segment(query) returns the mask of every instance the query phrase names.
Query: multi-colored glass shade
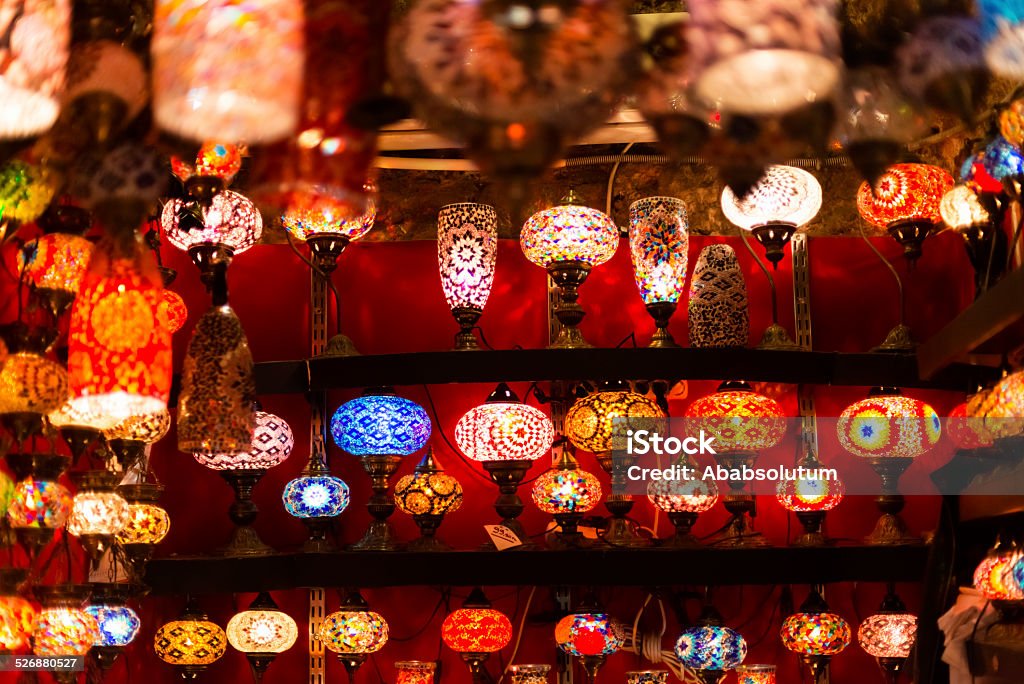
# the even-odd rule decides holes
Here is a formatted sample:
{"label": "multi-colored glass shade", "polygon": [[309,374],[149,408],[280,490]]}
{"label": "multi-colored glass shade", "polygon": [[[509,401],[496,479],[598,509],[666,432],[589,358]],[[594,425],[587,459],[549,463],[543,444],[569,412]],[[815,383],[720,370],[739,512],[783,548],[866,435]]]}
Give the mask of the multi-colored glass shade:
{"label": "multi-colored glass shade", "polygon": [[1024,177],[1024,155],[1018,147],[1012,144],[1000,135],[995,137],[984,149],[983,165],[990,176],[996,180],[1001,182],[1005,179]]}
{"label": "multi-colored glass shade", "polygon": [[202,144],[196,156],[194,165],[172,155],[170,160],[172,172],[177,178],[183,182],[194,176],[200,176],[218,178],[229,185],[240,170],[242,165],[243,149],[241,145],[209,141]]}
{"label": "multi-colored glass shade", "polygon": [[63,485],[53,481],[39,480],[30,477],[21,481],[16,485],[7,514],[8,521],[13,528],[44,528],[55,529],[61,527],[66,521],[71,510],[72,500],[70,493]]}
{"label": "multi-colored glass shade", "polygon": [[158,310],[158,318],[163,326],[171,333],[177,332],[183,326],[187,319],[188,312],[187,307],[182,297],[177,293],[166,288],[161,291],[161,300]]}
{"label": "multi-colored glass shade", "polygon": [[717,503],[719,496],[719,490],[714,480],[691,479],[683,481],[653,480],[648,484],[648,499],[661,510],[667,513],[683,512],[688,513],[702,513],[708,511]]}
{"label": "multi-colored glass shade", "polygon": [[71,510],[67,522],[68,532],[74,536],[93,535],[114,535],[124,529],[130,518],[129,505],[122,495],[114,491],[80,491],[73,497]]}
{"label": "multi-colored glass shade", "polygon": [[141,544],[154,545],[160,543],[168,534],[170,527],[170,517],[166,510],[155,504],[138,502],[128,504],[128,520],[115,539],[120,545]]}
{"label": "multi-colored glass shade", "polygon": [[692,670],[712,670],[717,671],[732,670],[742,663],[747,653],[747,643],[740,633],[728,627],[713,625],[700,625],[685,629],[676,642],[674,650],[676,656],[683,665]]}
{"label": "multi-colored glass shade", "polygon": [[170,431],[170,415],[166,408],[152,413],[130,417],[103,431],[105,438],[109,440],[122,440],[137,441],[152,444],[160,440]]}
{"label": "multi-colored glass shade", "polygon": [[21,651],[27,647],[36,622],[36,610],[30,602],[17,595],[0,596],[0,650],[11,652]]}
{"label": "multi-colored glass shade", "polygon": [[782,506],[792,512],[814,512],[829,511],[839,505],[845,493],[845,486],[840,478],[834,480],[809,477],[805,478],[781,480],[778,484],[776,490],[777,499]]}
{"label": "multi-colored glass shade", "polygon": [[596,392],[576,400],[567,413],[565,419],[565,431],[568,438],[576,447],[595,453],[610,452],[617,441],[624,441],[626,429],[633,427],[632,423],[650,425],[653,420],[664,419],[664,414],[655,402],[642,395],[627,389]]}
{"label": "multi-colored glass shade", "polygon": [[783,409],[775,400],[757,393],[746,387],[730,388],[726,386],[715,393],[694,401],[687,407],[685,414],[691,430],[703,430],[715,438],[717,451],[757,451],[771,448],[777,444],[785,434],[786,426]]}
{"label": "multi-colored glass shade", "polygon": [[890,166],[873,187],[867,182],[862,183],[857,193],[857,205],[860,216],[873,225],[882,228],[905,221],[925,221],[938,224],[941,220],[939,209],[942,197],[955,185],[952,176],[942,168],[925,164],[906,163]]}
{"label": "multi-colored glass shade", "polygon": [[3,37],[0,42],[5,58],[0,70],[0,98],[5,104],[0,110],[0,139],[22,138],[46,132],[54,123],[59,115],[58,95],[64,86],[71,34],[71,0],[46,0],[39,2],[24,0],[14,0],[6,5]]}
{"label": "multi-colored glass shade", "polygon": [[586,471],[578,468],[568,469],[556,469],[546,471],[537,478],[532,489],[532,499],[540,510],[548,514],[583,513],[590,511],[596,506],[602,495],[601,486],[597,477]]}
{"label": "multi-colored glass shade", "polygon": [[984,428],[996,439],[1015,436],[1024,432],[1024,371],[1018,371],[1007,375],[998,382],[982,403],[977,414],[984,418]]}
{"label": "multi-colored glass shade", "polygon": [[230,190],[224,190],[213,196],[210,206],[205,207],[197,202],[175,198],[165,202],[161,215],[161,225],[165,236],[172,245],[184,251],[204,245],[220,245],[227,248],[235,255],[243,253],[259,241],[263,231],[263,222],[259,211],[247,197]]}
{"label": "multi-colored glass shade", "polygon": [[47,419],[51,426],[58,429],[69,427],[78,427],[89,428],[88,421],[88,415],[76,410],[70,402],[66,402],[56,410],[51,412],[47,415]]}
{"label": "multi-colored glass shade", "polygon": [[508,671],[512,684],[548,684],[548,674],[551,670],[551,666],[547,664],[518,664],[509,666]]}
{"label": "multi-colored glass shade", "polygon": [[573,656],[596,656],[613,654],[621,648],[623,643],[623,635],[620,627],[605,613],[576,613],[567,615],[556,624],[554,634],[556,643],[561,650]]}
{"label": "multi-colored glass shade", "polygon": [[998,118],[1000,134],[1013,145],[1021,146],[1024,142],[1024,98],[1014,100],[1001,111]]}
{"label": "multi-colored glass shade", "polygon": [[678,302],[684,288],[688,261],[688,229],[689,225],[685,201],[671,197],[649,197],[634,202],[630,207],[629,241],[635,281],[645,304],[661,302]]}
{"label": "multi-colored glass shade", "polygon": [[792,615],[783,622],[780,634],[783,645],[789,650],[802,655],[817,656],[832,656],[841,652],[849,645],[851,638],[851,631],[847,622],[836,613],[810,613],[800,612]]}
{"label": "multi-colored glass shade", "polygon": [[598,210],[578,205],[561,205],[535,213],[525,222],[520,235],[520,242],[523,253],[532,263],[545,268],[560,262],[574,262],[595,266],[605,263],[614,255],[619,242],[619,231],[611,218]]}
{"label": "multi-colored glass shade", "polygon": [[334,235],[352,242],[359,240],[371,230],[376,219],[377,202],[376,197],[377,191],[374,183],[366,182],[360,193],[333,191],[324,186],[305,187],[292,193],[287,207],[281,216],[282,226],[297,239],[305,241],[314,236]]}
{"label": "multi-colored glass shade", "polygon": [[388,624],[380,614],[370,611],[338,611],[325,616],[317,637],[329,651],[341,654],[367,654],[377,652],[387,643],[389,636]]}
{"label": "multi-colored glass shade", "polygon": [[187,667],[208,666],[220,659],[226,652],[227,638],[223,629],[215,623],[205,618],[185,618],[165,623],[157,629],[154,638],[154,651],[158,658],[171,665]]}
{"label": "multi-colored glass shade", "polygon": [[5,472],[0,471],[0,518],[5,517],[13,497],[15,486],[14,480]]}
{"label": "multi-colored glass shade", "polygon": [[86,606],[85,611],[94,618],[98,627],[98,636],[92,645],[103,647],[124,647],[133,642],[141,627],[141,622],[136,612],[128,606],[113,604],[98,604]]}
{"label": "multi-colored glass shade", "polygon": [[261,143],[281,139],[294,131],[298,123],[303,73],[303,4],[297,0],[268,0],[264,2],[240,4],[233,0],[158,0],[155,9],[152,46],[153,70],[154,118],[160,127],[177,135],[199,141],[215,139]]}
{"label": "multi-colored glass shade", "polygon": [[721,208],[727,220],[734,225],[747,230],[772,222],[783,222],[801,228],[817,215],[822,205],[822,187],[813,175],[802,169],[790,166],[772,165],[767,168],[762,176],[744,197],[738,198],[730,187],[726,186],[721,194]]}
{"label": "multi-colored glass shade", "polygon": [[669,671],[665,670],[645,670],[641,671],[628,671],[625,673],[626,677],[626,684],[668,684]]}
{"label": "multi-colored glass shade", "polygon": [[983,560],[976,568],[973,579],[974,588],[979,591],[986,600],[997,601],[1019,601],[1024,600],[1024,590],[1015,577],[1016,568],[1024,557],[1024,553],[1018,549],[1013,548],[1006,550],[999,550],[992,553]]}
{"label": "multi-colored glass shade", "polygon": [[432,661],[422,661],[415,660],[411,661],[398,661],[394,663],[396,674],[396,684],[434,684],[434,680],[437,663]]}
{"label": "multi-colored glass shade", "polygon": [[331,434],[338,447],[355,456],[388,455],[406,456],[424,448],[433,428],[427,412],[415,402],[392,394],[368,394],[347,402],[338,408],[331,420]]}
{"label": "multi-colored glass shade", "polygon": [[41,216],[53,199],[57,182],[55,175],[38,166],[30,165],[20,160],[15,159],[0,167],[0,219],[24,222],[32,221]]}
{"label": "multi-colored glass shade", "polygon": [[941,435],[941,420],[931,406],[917,399],[895,395],[882,395],[868,398],[855,403],[845,409],[837,422],[837,431],[840,443],[849,452],[862,458],[915,458],[927,452],[937,444]]}
{"label": "multi-colored glass shade", "polygon": [[26,244],[18,253],[18,269],[37,289],[57,291],[71,295],[77,294],[93,250],[93,243],[85,238],[78,235],[57,232],[42,235]]}
{"label": "multi-colored glass shade", "polygon": [[460,508],[463,501],[463,487],[454,477],[443,472],[429,472],[425,471],[403,476],[395,485],[394,496],[395,503],[400,510],[411,515],[445,515]]}
{"label": "multi-colored glass shade", "polygon": [[877,658],[907,658],[916,640],[917,626],[917,616],[903,613],[879,613],[869,617],[862,622],[857,631],[858,642],[864,651]]}
{"label": "multi-colored glass shade", "polygon": [[342,479],[329,475],[305,475],[288,482],[281,497],[286,510],[291,515],[298,518],[337,517],[346,509],[350,501],[349,487]]}
{"label": "multi-colored glass shade", "polygon": [[63,603],[50,607],[44,606],[38,614],[32,636],[32,651],[35,656],[60,656],[85,655],[100,637],[100,632],[95,618],[80,607]]}
{"label": "multi-colored glass shade", "polygon": [[298,628],[295,620],[281,610],[250,609],[234,615],[227,624],[226,632],[228,640],[232,647],[243,653],[281,653],[291,648],[296,642],[298,635]]}
{"label": "multi-colored glass shade", "polygon": [[986,429],[983,418],[969,416],[967,412],[967,402],[955,406],[950,412],[946,420],[946,433],[957,448],[966,450],[982,448],[993,445],[992,434]]}
{"label": "multi-colored glass shade", "polygon": [[836,12],[838,3],[834,0],[810,0],[745,3],[742,8],[743,20],[737,20],[737,8],[710,0],[697,0],[688,4],[689,16],[686,38],[698,75],[694,90],[701,99],[725,112],[753,116],[783,114],[802,106],[826,100],[840,82],[840,35]]}
{"label": "multi-colored glass shade", "polygon": [[67,397],[68,378],[66,372],[62,366],[34,352],[19,352],[8,355],[0,368],[0,414],[11,413],[28,413],[47,414],[61,407]]}
{"label": "multi-colored glass shade", "polygon": [[134,237],[130,237],[126,247],[113,242],[101,243],[95,249],[72,309],[69,333],[68,368],[70,403],[81,414],[87,416],[88,426],[103,430],[131,417],[155,412],[166,408],[172,380],[171,334],[158,317],[162,286],[150,253],[142,249]]}
{"label": "multi-colored glass shade", "polygon": [[291,428],[285,420],[273,414],[258,410],[255,413],[255,428],[249,452],[236,453],[194,454],[196,461],[206,467],[216,471],[245,470],[265,470],[275,467],[287,459],[294,446],[294,438]]}
{"label": "multi-colored glass shade", "polygon": [[735,669],[737,680],[737,684],[776,684],[776,666],[765,664],[754,664],[750,665],[741,665]]}
{"label": "multi-colored glass shade", "polygon": [[489,608],[460,608],[449,614],[445,619],[442,625],[441,637],[445,644],[454,651],[460,653],[493,653],[501,650],[510,642],[513,634],[512,625],[508,617],[500,611]]}
{"label": "multi-colored glass shade", "polygon": [[488,402],[471,409],[458,420],[453,437],[460,450],[471,459],[479,461],[537,460],[550,450],[554,437],[553,424],[546,414],[539,409],[520,402]]}
{"label": "multi-colored glass shade", "polygon": [[982,24],[982,37],[986,41],[985,54],[986,61],[991,71],[998,76],[1017,81],[1024,79],[1024,10],[1016,0],[979,0],[977,4]]}
{"label": "multi-colored glass shade", "polygon": [[467,309],[482,310],[488,300],[494,280],[497,248],[497,214],[495,208],[488,205],[472,203],[462,203],[443,206],[438,215],[438,262],[441,281],[446,300],[450,309]]}
{"label": "multi-colored glass shade", "polygon": [[1024,594],[1024,555],[1014,564],[1013,569],[1013,578],[1018,589]]}
{"label": "multi-colored glass shade", "polygon": [[976,192],[968,184],[957,184],[942,197],[939,209],[943,222],[950,228],[957,231],[963,231],[975,227],[987,225],[990,221],[990,215],[979,200]]}

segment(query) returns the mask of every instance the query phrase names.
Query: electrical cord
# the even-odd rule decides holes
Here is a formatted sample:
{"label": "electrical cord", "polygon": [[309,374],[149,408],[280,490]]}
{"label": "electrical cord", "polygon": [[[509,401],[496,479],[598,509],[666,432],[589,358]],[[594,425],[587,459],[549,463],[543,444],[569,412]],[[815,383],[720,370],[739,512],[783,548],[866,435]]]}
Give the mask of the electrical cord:
{"label": "electrical cord", "polygon": [[305,257],[298,249],[290,232],[285,230],[286,239],[294,254],[313,271],[322,278],[327,286],[331,291],[333,295],[335,303],[336,323],[337,334],[341,335],[341,305],[339,293],[329,274],[320,268],[313,262]]}
{"label": "electrical cord", "polygon": [[622,648],[628,650],[654,664],[662,664],[674,674],[678,679],[686,684],[696,684],[699,680],[679,662],[673,651],[662,649],[662,643],[667,627],[667,618],[663,602],[659,597],[658,602],[661,620],[660,628],[657,633],[649,632],[640,632],[639,623],[646,608],[653,597],[652,593],[648,594],[635,616],[632,626],[632,630],[626,635]]}
{"label": "electrical cord", "polygon": [[503,668],[496,684],[501,684],[509,668],[514,664],[525,629],[525,623],[527,619],[532,601],[536,590],[536,585],[531,588],[524,607],[519,625],[518,632],[508,664]]}
{"label": "electrical cord", "polygon": [[443,428],[437,412],[435,404],[428,385],[425,384],[421,385],[426,395],[437,431],[441,436],[443,441],[454,454],[463,462],[473,475],[490,484],[492,480],[475,469],[472,464],[459,449],[452,444]]}

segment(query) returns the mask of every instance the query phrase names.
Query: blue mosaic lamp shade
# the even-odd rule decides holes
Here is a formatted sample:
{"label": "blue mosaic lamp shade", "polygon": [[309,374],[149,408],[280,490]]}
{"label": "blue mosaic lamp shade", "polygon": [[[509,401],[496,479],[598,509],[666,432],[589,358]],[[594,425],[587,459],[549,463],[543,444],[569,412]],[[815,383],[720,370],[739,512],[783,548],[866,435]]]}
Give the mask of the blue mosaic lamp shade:
{"label": "blue mosaic lamp shade", "polygon": [[978,8],[982,26],[982,36],[986,44],[985,51],[986,62],[993,73],[1006,78],[1019,79],[1024,77],[1024,5],[1018,0],[978,0]]}
{"label": "blue mosaic lamp shade", "polygon": [[675,655],[683,665],[692,670],[705,670],[722,671],[734,669],[742,663],[747,653],[747,645],[745,639],[737,632],[727,627],[712,625],[702,625],[688,628],[682,632],[675,646]]}
{"label": "blue mosaic lamp shade", "polygon": [[350,504],[350,491],[348,486],[342,479],[329,475],[304,475],[288,482],[282,494],[282,500],[287,512],[295,518],[325,518],[338,517]]}
{"label": "blue mosaic lamp shade", "polygon": [[95,619],[99,629],[96,640],[93,645],[101,647],[124,647],[133,642],[141,627],[140,619],[134,610],[124,605],[100,605],[89,605],[84,610]]}
{"label": "blue mosaic lamp shade", "polygon": [[390,394],[371,394],[354,399],[342,405],[334,414],[331,421],[331,434],[338,447],[355,456],[391,455],[404,456],[417,452],[425,446],[431,434],[432,426],[426,411],[413,401]]}
{"label": "blue mosaic lamp shade", "polygon": [[1001,136],[997,136],[984,150],[983,164],[986,171],[994,178],[999,181],[1008,178],[1024,176],[1024,157],[1018,148]]}

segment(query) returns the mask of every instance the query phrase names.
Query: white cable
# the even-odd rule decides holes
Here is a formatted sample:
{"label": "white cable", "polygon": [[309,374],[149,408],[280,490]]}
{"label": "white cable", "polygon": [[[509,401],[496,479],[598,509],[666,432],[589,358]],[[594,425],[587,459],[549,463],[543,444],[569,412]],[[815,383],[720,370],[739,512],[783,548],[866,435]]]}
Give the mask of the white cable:
{"label": "white cable", "polygon": [[515,663],[515,659],[524,633],[525,623],[536,588],[534,585],[531,589],[526,602],[519,625],[519,630],[512,653],[507,664],[498,679],[496,684],[501,684],[501,683],[510,667]]}
{"label": "white cable", "polygon": [[623,649],[633,652],[653,664],[661,664],[673,673],[683,684],[699,684],[699,680],[679,662],[673,650],[663,650],[662,645],[664,635],[667,629],[667,618],[663,602],[659,598],[658,603],[661,616],[661,630],[656,634],[648,632],[642,633],[638,641],[639,622],[646,607],[653,596],[649,593],[637,613],[633,622],[632,631],[627,635],[623,645]]}

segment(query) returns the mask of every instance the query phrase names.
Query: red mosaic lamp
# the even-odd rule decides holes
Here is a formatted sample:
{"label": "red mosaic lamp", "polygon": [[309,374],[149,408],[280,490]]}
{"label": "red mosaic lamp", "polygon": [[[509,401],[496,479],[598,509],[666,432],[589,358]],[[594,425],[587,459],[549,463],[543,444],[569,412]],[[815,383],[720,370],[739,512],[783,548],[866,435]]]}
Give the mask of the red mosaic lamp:
{"label": "red mosaic lamp", "polygon": [[448,615],[442,625],[442,639],[446,646],[459,653],[466,663],[475,684],[488,680],[482,666],[491,654],[499,651],[511,641],[513,629],[510,620],[501,612],[493,609],[490,602],[479,587],[473,589],[461,608]]}
{"label": "red mosaic lamp", "polygon": [[[826,544],[827,540],[822,531],[822,526],[827,512],[837,507],[845,495],[845,486],[840,479],[832,480],[809,476],[784,480],[778,483],[776,497],[780,504],[789,511],[795,514],[804,528],[804,533],[793,543],[797,546],[820,546]],[[811,471],[820,469],[822,465],[813,451],[806,454],[797,465]]]}
{"label": "red mosaic lamp", "polygon": [[857,636],[858,642],[862,649],[877,660],[885,675],[887,684],[895,684],[903,670],[916,640],[917,632],[917,617],[907,612],[906,607],[894,591],[894,587],[890,584],[887,594],[877,612],[864,620],[858,629]]}

